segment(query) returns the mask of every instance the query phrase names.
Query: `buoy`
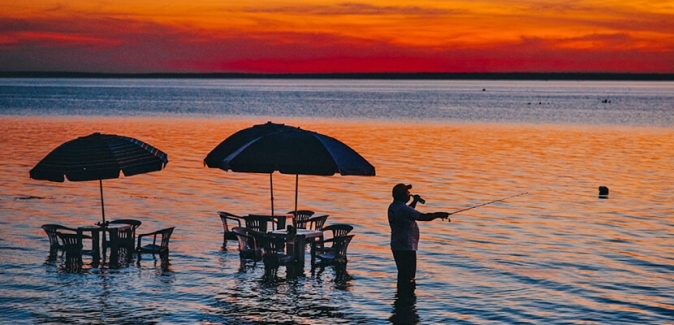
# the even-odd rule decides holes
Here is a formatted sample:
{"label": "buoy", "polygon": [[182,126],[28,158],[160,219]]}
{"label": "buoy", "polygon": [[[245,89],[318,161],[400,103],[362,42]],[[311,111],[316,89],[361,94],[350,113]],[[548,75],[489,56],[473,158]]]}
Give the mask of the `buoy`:
{"label": "buoy", "polygon": [[604,199],[608,198],[609,192],[609,191],[608,187],[604,186],[599,186],[599,198]]}

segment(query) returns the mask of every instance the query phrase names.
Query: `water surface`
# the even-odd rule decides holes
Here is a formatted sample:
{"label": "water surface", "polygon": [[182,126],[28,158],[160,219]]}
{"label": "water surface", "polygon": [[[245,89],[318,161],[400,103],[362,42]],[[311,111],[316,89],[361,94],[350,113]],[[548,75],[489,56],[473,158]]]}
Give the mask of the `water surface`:
{"label": "water surface", "polygon": [[[106,114],[110,100],[90,114],[69,114],[61,110],[47,117],[34,117],[46,95],[40,90],[34,106],[0,117],[0,143],[7,154],[0,156],[0,301],[4,320],[14,323],[163,323],[242,324],[262,322],[284,324],[372,324],[403,323],[416,320],[423,324],[549,323],[554,324],[667,324],[674,314],[674,240],[672,168],[674,164],[674,133],[671,128],[633,123],[528,122],[494,121],[487,115],[476,120],[381,118],[364,119],[324,117],[329,108],[318,107],[316,116],[259,115],[255,110],[236,115],[203,113],[186,115],[146,110],[146,96],[121,105],[119,113]],[[308,265],[299,277],[289,276],[282,266],[276,278],[265,278],[263,265],[241,264],[234,242],[222,251],[222,231],[217,209],[240,214],[269,211],[269,175],[234,173],[203,167],[202,160],[211,149],[236,130],[268,121],[295,125],[333,136],[352,146],[376,167],[376,177],[334,176],[299,176],[299,207],[330,214],[328,223],[353,223],[355,237],[350,249],[346,276],[329,267],[312,273]],[[101,219],[98,182],[48,182],[29,179],[28,171],[51,150],[66,140],[94,132],[117,133],[139,138],[168,153],[170,162],[164,171],[103,181],[107,218],[134,218],[142,221],[141,233],[175,225],[168,268],[147,255],[139,263],[117,269],[86,267],[82,273],[66,273],[61,268],[62,261],[47,262],[48,242],[40,224],[89,225]],[[456,214],[450,223],[436,221],[422,224],[416,301],[396,300],[395,267],[388,245],[389,231],[385,214],[393,184],[407,182],[428,201],[421,211],[453,211],[524,192],[528,194]],[[294,176],[273,174],[275,205],[281,212],[294,208]],[[152,81],[105,82],[100,87],[135,87]],[[628,115],[652,118],[652,110],[642,107],[630,110]],[[287,85],[288,89],[300,94],[305,86],[314,96],[314,84]],[[597,186],[609,186],[609,199],[598,199]],[[378,94],[387,91],[385,82],[372,85]],[[355,87],[346,90],[373,96],[372,91]],[[406,92],[422,94],[427,90],[424,84]],[[540,117],[548,114],[525,108],[521,110]],[[550,91],[572,93],[573,88]],[[388,103],[387,108],[395,111],[397,104]],[[361,107],[378,104],[373,99]],[[210,91],[201,84],[197,91]],[[98,98],[99,93],[81,98]]]}

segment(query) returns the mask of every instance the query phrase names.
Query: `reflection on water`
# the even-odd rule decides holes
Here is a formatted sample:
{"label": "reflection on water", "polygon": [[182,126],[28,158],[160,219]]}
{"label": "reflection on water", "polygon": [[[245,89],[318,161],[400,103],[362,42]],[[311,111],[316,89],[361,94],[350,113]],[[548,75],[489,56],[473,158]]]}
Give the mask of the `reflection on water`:
{"label": "reflection on water", "polygon": [[[289,119],[280,122],[320,131],[348,143],[377,167],[377,177],[299,176],[299,205],[329,215],[327,223],[353,223],[355,236],[349,248],[349,263],[345,271],[330,266],[312,271],[308,265],[290,275],[283,266],[271,277],[262,264],[242,263],[233,242],[222,251],[222,228],[217,210],[239,213],[265,213],[270,210],[269,175],[230,173],[204,167],[201,159],[217,144],[236,130],[267,121],[247,119],[129,118],[1,118],[0,143],[8,154],[0,156],[0,301],[6,318],[13,322],[42,323],[315,323],[369,324],[402,322],[483,324],[490,323],[666,323],[674,312],[672,291],[673,221],[671,168],[674,164],[674,132],[667,129],[555,126],[547,125],[359,123],[333,120]],[[127,134],[168,152],[170,164],[160,172],[103,181],[107,219],[128,218],[141,220],[140,234],[175,225],[168,264],[149,256],[122,268],[93,268],[88,266],[80,273],[62,272],[60,258],[48,262],[48,243],[41,224],[59,223],[73,227],[93,224],[100,219],[100,195],[97,182],[52,183],[29,179],[28,170],[62,141],[94,132]],[[409,182],[428,202],[418,208],[423,211],[457,210],[523,192],[528,194],[456,214],[450,222],[422,223],[416,291],[412,297],[396,296],[395,265],[388,246],[389,229],[384,211],[390,202],[391,184]],[[273,174],[276,209],[291,210],[294,205],[295,176]],[[597,190],[601,184],[611,188],[610,199],[598,199]]]}
{"label": "reflection on water", "polygon": [[394,297],[393,310],[389,319],[392,324],[400,325],[407,324],[420,324],[420,318],[416,309],[416,294],[412,291],[398,291]]}

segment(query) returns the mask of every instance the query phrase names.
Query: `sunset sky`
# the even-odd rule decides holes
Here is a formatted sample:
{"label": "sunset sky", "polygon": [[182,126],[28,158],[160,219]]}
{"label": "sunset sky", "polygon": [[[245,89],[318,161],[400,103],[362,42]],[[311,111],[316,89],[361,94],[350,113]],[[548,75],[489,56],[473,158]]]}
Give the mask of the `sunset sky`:
{"label": "sunset sky", "polygon": [[316,1],[160,0],[72,0],[68,1],[40,0],[4,1],[0,15],[0,71],[58,71],[126,73],[179,72],[309,73],[342,72],[595,72],[674,73],[674,0],[583,1],[567,0],[468,0],[462,1],[420,0],[380,1],[376,0]]}

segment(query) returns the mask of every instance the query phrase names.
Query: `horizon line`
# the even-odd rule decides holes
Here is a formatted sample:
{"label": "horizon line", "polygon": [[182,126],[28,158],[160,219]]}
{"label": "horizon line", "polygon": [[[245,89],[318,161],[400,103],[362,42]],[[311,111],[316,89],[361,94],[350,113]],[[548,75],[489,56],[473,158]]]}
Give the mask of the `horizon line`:
{"label": "horizon line", "polygon": [[344,73],[340,72],[330,73],[252,73],[218,72],[199,73],[189,72],[129,73],[74,72],[66,71],[0,71],[0,78],[131,78],[148,79],[177,78],[224,79],[228,78],[237,79],[249,78],[254,79],[372,79],[429,80],[459,80],[463,79],[486,80],[569,80],[658,81],[674,81],[674,74],[662,73],[591,72],[403,72],[352,72]]}

